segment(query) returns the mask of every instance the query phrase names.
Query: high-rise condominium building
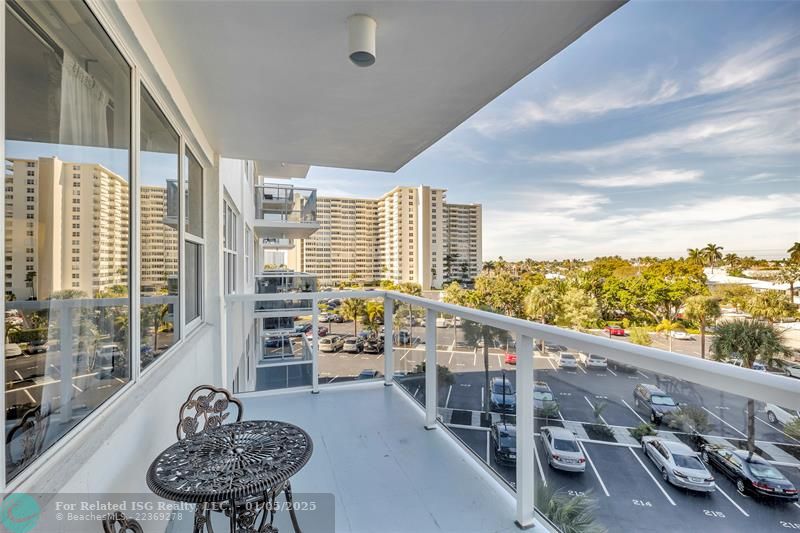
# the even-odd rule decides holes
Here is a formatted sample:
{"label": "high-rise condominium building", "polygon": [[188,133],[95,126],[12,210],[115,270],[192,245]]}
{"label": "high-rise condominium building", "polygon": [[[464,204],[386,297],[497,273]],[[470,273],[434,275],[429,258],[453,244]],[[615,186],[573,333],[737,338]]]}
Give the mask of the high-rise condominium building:
{"label": "high-rise condominium building", "polygon": [[[5,291],[18,299],[36,298],[44,299],[61,290],[78,290],[90,297],[114,285],[127,285],[129,237],[129,185],[126,179],[99,164],[66,162],[54,157],[34,159],[8,159],[5,180],[6,206],[5,249]],[[144,291],[166,290],[168,274],[178,272],[177,232],[174,226],[167,225],[167,193],[164,187],[143,186],[141,196],[142,270],[142,286]]]}
{"label": "high-rise condominium building", "polygon": [[470,279],[477,275],[482,265],[481,236],[481,205],[446,204],[446,190],[425,186],[413,187],[397,187],[377,199],[335,198],[318,198],[317,213],[320,229],[289,252],[289,267],[317,275],[320,283],[326,285],[349,281],[370,282],[387,279],[397,282],[417,282],[425,288],[438,287],[451,280]]}

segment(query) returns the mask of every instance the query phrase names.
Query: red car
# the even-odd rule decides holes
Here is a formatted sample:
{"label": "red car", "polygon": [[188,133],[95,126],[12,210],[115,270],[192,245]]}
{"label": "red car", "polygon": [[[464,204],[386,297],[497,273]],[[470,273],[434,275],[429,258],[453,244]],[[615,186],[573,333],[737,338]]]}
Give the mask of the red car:
{"label": "red car", "polygon": [[609,336],[625,336],[625,332],[624,328],[616,326],[606,326],[604,329]]}
{"label": "red car", "polygon": [[516,365],[517,361],[517,355],[513,353],[505,353],[505,363],[511,365]]}
{"label": "red car", "polygon": [[[327,327],[323,326],[319,326],[318,329],[318,335],[319,337],[323,337],[327,335],[329,331]],[[307,333],[306,331],[306,337],[309,339],[313,338],[312,337],[312,332],[310,329]]]}

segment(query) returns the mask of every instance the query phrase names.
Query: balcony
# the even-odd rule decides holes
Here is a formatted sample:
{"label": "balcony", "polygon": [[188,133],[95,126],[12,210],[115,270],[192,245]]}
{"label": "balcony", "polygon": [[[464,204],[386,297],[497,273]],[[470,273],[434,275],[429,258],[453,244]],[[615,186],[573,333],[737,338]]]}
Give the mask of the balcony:
{"label": "balcony", "polygon": [[274,184],[255,185],[255,232],[260,238],[279,239],[299,239],[308,237],[318,230],[316,190],[291,186]]}

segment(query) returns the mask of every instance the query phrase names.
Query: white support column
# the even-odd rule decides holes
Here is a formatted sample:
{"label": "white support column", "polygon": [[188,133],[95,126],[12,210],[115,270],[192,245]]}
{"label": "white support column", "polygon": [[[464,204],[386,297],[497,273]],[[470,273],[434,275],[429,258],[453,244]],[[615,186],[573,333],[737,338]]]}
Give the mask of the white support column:
{"label": "white support column", "polygon": [[[69,304],[69,300],[64,300],[60,302],[58,314],[60,334],[60,384],[59,388],[60,398],[60,422],[69,423],[72,418],[72,410],[73,404],[72,399],[74,395],[73,384],[73,378],[76,374],[74,365],[75,359],[73,355],[73,307]],[[112,373],[118,371],[114,365],[117,361],[112,358]],[[95,358],[95,367],[97,362]]]}
{"label": "white support column", "polygon": [[393,356],[393,326],[394,304],[394,300],[388,297],[384,299],[384,386],[390,386],[393,384],[394,363]]}
{"label": "white support column", "polygon": [[534,525],[535,507],[534,509],[535,468],[533,395],[534,383],[533,340],[530,336],[518,335],[516,341],[517,360],[516,371],[516,416],[517,433],[516,490],[517,505],[515,522],[519,528],[529,528]]}
{"label": "white support column", "polygon": [[425,322],[426,332],[426,369],[425,373],[426,385],[425,407],[426,415],[425,429],[431,430],[436,428],[437,400],[437,382],[436,359],[436,326],[435,322],[437,313],[431,309],[426,309],[426,318]]}
{"label": "white support column", "polygon": [[319,394],[319,313],[318,298],[316,292],[312,298],[312,344],[311,348],[312,360],[312,394]]}

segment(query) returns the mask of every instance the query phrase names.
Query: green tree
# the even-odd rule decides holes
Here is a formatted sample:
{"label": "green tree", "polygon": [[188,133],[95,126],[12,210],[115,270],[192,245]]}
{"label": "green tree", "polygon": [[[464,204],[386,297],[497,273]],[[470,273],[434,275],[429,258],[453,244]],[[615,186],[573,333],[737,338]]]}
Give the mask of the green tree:
{"label": "green tree", "polygon": [[790,260],[794,262],[800,262],[800,242],[794,242],[793,244],[787,251],[790,257]]}
{"label": "green tree", "polygon": [[781,283],[785,283],[789,285],[789,289],[787,295],[792,303],[794,297],[795,285],[800,279],[800,262],[788,261],[781,267],[777,279]]}
{"label": "green tree", "polygon": [[[556,316],[557,316],[560,310],[560,295],[555,287],[550,284],[542,284],[532,288],[525,298],[525,311],[528,318],[533,320],[537,320],[544,324]],[[543,355],[545,351],[544,343],[544,339],[541,339],[540,351]]]}
{"label": "green tree", "polygon": [[652,344],[652,340],[646,329],[642,327],[634,327],[629,330],[630,336],[630,341],[634,344],[646,346],[650,346]]}
{"label": "green tree", "polygon": [[[485,389],[483,410],[485,414],[485,418],[489,419],[490,407],[489,349],[489,347],[497,343],[508,342],[509,336],[507,331],[480,323],[468,320],[464,320],[462,326],[464,333],[465,342],[469,345],[477,346],[482,345],[484,373]],[[486,311],[495,312],[486,305],[480,307]]]}
{"label": "green tree", "polygon": [[716,264],[722,260],[722,250],[725,248],[709,242],[703,250],[703,255],[707,263],[710,266],[712,274]]}
{"label": "green tree", "polygon": [[366,306],[363,300],[355,298],[348,298],[343,301],[340,308],[340,312],[345,319],[353,320],[354,326],[354,336],[357,336],[357,324],[359,317],[366,313]]}
{"label": "green tree", "polygon": [[721,315],[721,310],[718,299],[712,296],[696,295],[687,299],[684,308],[684,312],[687,318],[699,325],[701,345],[701,357],[705,359],[705,335],[706,327]]}
{"label": "green tree", "polygon": [[755,293],[755,291],[751,286],[740,284],[722,284],[714,287],[711,293],[723,302],[734,306],[737,312],[746,307],[748,302]]}
{"label": "green tree", "polygon": [[604,533],[608,530],[596,523],[594,515],[597,508],[597,502],[587,494],[568,495],[562,489],[556,490],[550,485],[545,485],[542,480],[538,480],[535,489],[535,508],[543,514],[561,531],[568,533]]}
{"label": "green tree", "polygon": [[[781,333],[772,324],[762,321],[742,319],[736,319],[717,325],[716,336],[712,344],[714,356],[717,360],[724,360],[730,358],[736,358],[741,359],[743,367],[751,368],[757,360],[769,365],[775,358],[788,352]],[[755,453],[755,403],[753,399],[747,399],[747,449]]]}
{"label": "green tree", "polygon": [[680,324],[674,321],[667,319],[663,319],[656,327],[656,331],[662,333],[667,337],[668,341],[668,348],[671,353],[672,351],[672,332],[676,331],[680,329]]}
{"label": "green tree", "polygon": [[571,288],[562,296],[559,317],[559,321],[573,328],[578,329],[588,328],[596,326],[600,316],[597,301],[590,295],[581,289],[575,288]]}
{"label": "green tree", "polygon": [[778,291],[766,290],[767,291],[756,292],[747,303],[746,309],[753,317],[763,319],[771,322],[775,322],[782,318],[792,316],[796,311],[796,307],[790,301],[786,295]]}
{"label": "green tree", "polygon": [[384,314],[384,306],[382,302],[376,301],[368,301],[366,304],[365,315],[365,322],[369,330],[374,333],[378,331],[382,319]]}
{"label": "green tree", "polygon": [[480,274],[475,281],[475,290],[478,295],[480,300],[486,305],[508,316],[518,317],[523,315],[522,303],[524,299],[524,288],[513,275],[505,271],[501,271],[492,275]]}
{"label": "green tree", "polygon": [[705,264],[705,260],[704,255],[702,250],[698,248],[691,248],[687,250],[687,260],[692,263],[698,265],[702,266]]}

